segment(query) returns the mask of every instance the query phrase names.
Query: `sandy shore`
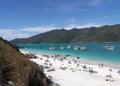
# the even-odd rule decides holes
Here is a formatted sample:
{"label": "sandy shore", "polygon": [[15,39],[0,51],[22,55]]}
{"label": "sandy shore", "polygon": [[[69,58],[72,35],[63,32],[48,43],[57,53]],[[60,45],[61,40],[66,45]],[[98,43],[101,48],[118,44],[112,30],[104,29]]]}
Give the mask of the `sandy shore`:
{"label": "sandy shore", "polygon": [[[44,71],[47,77],[51,79],[55,82],[59,84],[61,86],[120,86],[120,74],[118,74],[119,68],[115,68],[106,66],[103,65],[105,64],[101,64],[97,65],[99,64],[93,65],[95,64],[90,64],[82,62],[79,62],[78,59],[70,59],[64,58],[60,56],[43,55],[39,54],[35,54],[37,57],[38,58],[30,59],[31,60],[38,64],[38,65],[42,65],[44,67]],[[21,52],[25,54],[27,52]]]}

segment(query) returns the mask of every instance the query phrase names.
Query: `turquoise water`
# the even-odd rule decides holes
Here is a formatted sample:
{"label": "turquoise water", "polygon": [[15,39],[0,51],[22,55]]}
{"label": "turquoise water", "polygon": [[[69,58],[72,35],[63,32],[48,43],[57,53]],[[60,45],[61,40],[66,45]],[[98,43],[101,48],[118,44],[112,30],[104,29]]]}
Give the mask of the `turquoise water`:
{"label": "turquoise water", "polygon": [[[83,59],[94,61],[106,63],[110,63],[120,65],[120,43],[80,43],[78,44],[21,44],[17,45],[19,46],[21,50],[26,51],[37,53],[51,54],[56,55],[54,54],[59,54],[63,56],[67,55],[71,55],[68,57],[74,58],[79,57]],[[63,50],[60,49],[61,46],[67,47],[68,46],[73,46],[71,47],[78,46],[86,47],[88,50],[85,51],[81,50],[75,50],[72,48],[70,49],[66,48]],[[107,50],[102,47],[106,45],[109,45],[116,46],[117,49],[115,50]],[[52,47],[56,47],[58,49],[54,50],[50,50],[48,49],[52,46]]]}

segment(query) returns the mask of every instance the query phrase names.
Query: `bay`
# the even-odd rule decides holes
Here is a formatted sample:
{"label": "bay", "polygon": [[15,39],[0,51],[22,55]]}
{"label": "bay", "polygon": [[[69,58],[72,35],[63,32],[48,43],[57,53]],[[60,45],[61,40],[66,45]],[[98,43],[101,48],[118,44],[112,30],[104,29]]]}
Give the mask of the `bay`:
{"label": "bay", "polygon": [[[48,54],[57,55],[55,54],[59,55],[58,54],[62,56],[70,55],[69,56],[69,58],[73,58],[80,57],[82,59],[90,61],[94,61],[100,63],[104,63],[111,64],[115,65],[120,66],[120,43],[75,43],[77,44],[72,43],[70,44],[18,44],[18,45],[20,49],[20,50],[30,52],[37,53]],[[116,48],[116,50],[109,50],[102,48],[107,45],[108,46],[115,46]],[[88,49],[86,50],[74,50],[75,45],[76,46],[85,47]],[[48,48],[53,47],[57,48],[55,50],[51,50]],[[66,47],[71,46],[73,47],[71,48],[69,48],[69,49]],[[64,49],[61,49],[61,47],[64,47]]]}

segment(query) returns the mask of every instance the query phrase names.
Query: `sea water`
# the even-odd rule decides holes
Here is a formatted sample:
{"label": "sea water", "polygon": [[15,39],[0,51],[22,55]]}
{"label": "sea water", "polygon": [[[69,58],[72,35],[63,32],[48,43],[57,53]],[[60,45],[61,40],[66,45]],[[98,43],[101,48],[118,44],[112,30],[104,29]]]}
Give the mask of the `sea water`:
{"label": "sea water", "polygon": [[[69,56],[70,58],[74,58],[79,57],[82,59],[88,60],[90,61],[94,61],[102,63],[107,63],[116,65],[120,66],[120,43],[78,43],[76,44],[20,44],[18,45],[20,49],[20,50],[25,51],[37,53],[48,54],[57,55],[55,54],[59,55],[58,54],[62,56],[70,55]],[[107,50],[102,47],[106,46],[107,45],[110,46],[115,46],[116,48],[116,50]],[[76,46],[85,47],[88,49],[86,50],[74,50],[73,46],[74,47]],[[51,47],[56,47],[56,49],[54,50],[50,50],[49,48]],[[62,46],[66,48],[65,49],[61,49],[60,47]],[[68,49],[67,46],[72,46],[72,48]]]}

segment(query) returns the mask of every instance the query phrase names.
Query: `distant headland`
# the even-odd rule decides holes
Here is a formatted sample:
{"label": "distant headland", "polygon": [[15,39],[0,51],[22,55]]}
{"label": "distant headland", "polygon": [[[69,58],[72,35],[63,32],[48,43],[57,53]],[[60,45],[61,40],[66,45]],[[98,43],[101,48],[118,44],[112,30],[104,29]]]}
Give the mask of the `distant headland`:
{"label": "distant headland", "polygon": [[45,32],[46,33],[42,33],[28,38],[17,38],[13,40],[9,41],[14,44],[25,43],[25,44],[28,43],[34,44],[39,43],[74,43],[89,42],[120,42],[120,24],[115,24],[117,25],[106,25],[99,27],[82,28],[73,28],[70,30],[61,29],[57,29]]}

